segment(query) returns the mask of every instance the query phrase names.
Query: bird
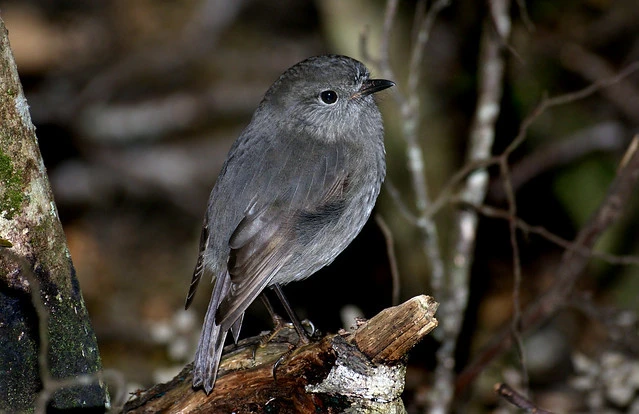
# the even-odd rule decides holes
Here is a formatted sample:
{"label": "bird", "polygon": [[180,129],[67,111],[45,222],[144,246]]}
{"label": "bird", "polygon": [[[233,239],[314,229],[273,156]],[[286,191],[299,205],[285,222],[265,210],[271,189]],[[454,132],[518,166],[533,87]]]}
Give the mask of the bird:
{"label": "bird", "polygon": [[193,388],[202,387],[208,395],[214,387],[225,341],[229,330],[237,343],[245,311],[266,287],[275,289],[294,281],[304,280],[333,261],[352,241],[368,220],[380,191],[386,172],[383,121],[373,95],[396,84],[386,79],[373,79],[364,64],[350,57],[338,55],[323,55],[305,59],[286,70],[268,89],[248,124],[231,147],[210,195],[200,238],[199,254],[184,308],[190,307],[201,278],[211,278],[213,287],[195,357],[193,371]]}

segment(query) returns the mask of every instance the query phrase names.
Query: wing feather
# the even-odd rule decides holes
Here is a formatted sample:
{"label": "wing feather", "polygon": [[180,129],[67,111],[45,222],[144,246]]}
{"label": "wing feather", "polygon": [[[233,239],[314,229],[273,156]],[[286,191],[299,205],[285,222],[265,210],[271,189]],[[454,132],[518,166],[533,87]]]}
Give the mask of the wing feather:
{"label": "wing feather", "polygon": [[228,268],[232,283],[229,292],[220,305],[216,319],[223,329],[231,326],[269,283],[277,272],[285,265],[290,255],[292,238],[290,235],[291,229],[282,218],[278,207],[270,206],[262,210],[245,216],[233,234],[230,241],[231,250],[229,259]]}
{"label": "wing feather", "polygon": [[208,224],[208,218],[205,218],[203,226],[201,233],[199,245],[199,252],[197,261],[192,278],[189,289],[185,304],[185,310],[189,308],[193,300],[196,291],[200,281],[205,272],[204,260],[204,256],[209,237]]}
{"label": "wing feather", "polygon": [[349,173],[342,168],[344,152],[333,146],[310,142],[303,148],[298,148],[294,156],[287,156],[285,165],[279,167],[269,179],[266,187],[250,206],[229,239],[230,254],[227,268],[232,282],[228,293],[220,305],[215,320],[224,329],[229,328],[257,297],[261,291],[270,284],[277,273],[294,258],[302,256],[306,245],[326,224],[338,220],[346,205],[345,193],[349,183]]}

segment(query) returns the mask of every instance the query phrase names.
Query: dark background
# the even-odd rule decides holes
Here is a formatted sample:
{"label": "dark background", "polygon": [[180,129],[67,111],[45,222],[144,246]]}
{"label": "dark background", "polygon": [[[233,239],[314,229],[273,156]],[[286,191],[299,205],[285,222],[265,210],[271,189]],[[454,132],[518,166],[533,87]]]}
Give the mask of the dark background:
{"label": "dark background", "polygon": [[[125,0],[1,0],[0,7],[9,35],[82,290],[96,331],[104,366],[122,371],[133,389],[167,379],[192,358],[209,295],[204,284],[191,311],[181,311],[196,258],[199,233],[208,195],[230,145],[243,128],[269,85],[288,67],[311,55],[340,52],[362,60],[358,37],[368,29],[370,53],[377,56],[384,6],[382,1],[243,0],[230,2]],[[560,236],[571,240],[604,196],[623,153],[639,124],[639,75],[627,77],[621,90],[612,88],[545,113],[531,127],[526,143],[512,156],[518,215],[530,224],[540,225]],[[494,153],[500,153],[514,138],[521,122],[543,95],[571,92],[639,60],[639,8],[634,0],[547,1],[527,2],[534,29],[524,25],[518,5],[512,4],[513,27],[500,117],[497,124]],[[431,194],[435,195],[463,162],[477,94],[479,39],[486,10],[484,2],[456,1],[439,15],[424,53],[420,137]],[[311,319],[323,332],[351,326],[353,319],[340,319],[346,305],[354,305],[366,318],[391,305],[392,283],[383,235],[372,221],[338,261],[314,277],[284,289],[300,315]],[[531,382],[540,405],[560,411],[579,411],[590,391],[579,390],[572,382],[581,375],[575,365],[575,356],[582,353],[595,362],[615,351],[628,367],[637,362],[638,347],[611,341],[607,327],[580,312],[565,311],[528,338]],[[481,218],[471,284],[471,297],[458,354],[458,366],[463,367],[499,326],[508,321],[512,311],[512,255],[507,221]],[[415,228],[403,218],[384,189],[376,210],[392,228],[401,282],[401,300],[429,291],[429,268]],[[579,288],[591,293],[595,304],[638,311],[639,271],[635,266],[613,266],[594,259]],[[522,235],[523,301],[529,303],[553,283],[553,271],[563,250],[539,237]],[[379,97],[387,132],[388,176],[413,208],[399,111],[389,94]],[[405,401],[411,413],[424,406],[434,364],[435,341],[429,337],[412,352]],[[391,40],[391,60],[399,89],[405,87],[415,1],[402,2]],[[464,400],[468,411],[491,412],[499,407],[491,385],[512,375],[512,358],[491,365]],[[625,218],[601,239],[596,249],[618,254],[637,254],[637,203],[631,204]],[[259,302],[252,307],[241,336],[253,335],[272,326]],[[437,216],[443,252],[446,256],[452,206]],[[505,207],[504,196],[495,178],[486,204]],[[625,413],[633,403],[606,402],[611,408]],[[586,56],[569,53],[576,44],[588,52]],[[638,400],[636,387],[630,401]]]}

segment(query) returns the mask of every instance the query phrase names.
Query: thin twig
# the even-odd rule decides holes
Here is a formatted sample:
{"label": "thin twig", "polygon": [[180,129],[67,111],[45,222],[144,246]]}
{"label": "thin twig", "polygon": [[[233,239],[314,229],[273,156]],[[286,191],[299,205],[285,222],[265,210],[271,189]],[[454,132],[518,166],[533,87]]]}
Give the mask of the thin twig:
{"label": "thin twig", "polygon": [[[563,255],[557,270],[557,283],[525,310],[522,317],[521,328],[522,332],[529,331],[547,320],[566,304],[573,291],[574,285],[582,274],[588,262],[588,258],[578,253],[581,248],[591,249],[602,233],[620,218],[629,200],[636,192],[636,188],[639,181],[639,150],[637,150],[639,136],[636,136],[625,155],[615,178],[609,187],[606,196],[587,224],[583,227],[574,240],[574,244],[581,247],[577,249],[566,250]],[[475,360],[457,377],[457,392],[464,390],[488,364],[506,351],[510,349],[512,342],[509,329],[504,329],[494,336]]]}
{"label": "thin twig", "polygon": [[[513,302],[513,317],[511,327],[511,332],[517,348],[520,364],[524,389],[528,389],[528,375],[526,359],[524,350],[523,339],[520,334],[521,312],[521,307],[520,296],[522,280],[522,274],[519,245],[517,237],[517,227],[514,220],[509,220],[509,227],[510,243],[512,248],[513,270],[513,288],[512,292]],[[503,187],[506,198],[510,217],[517,217],[517,207],[515,195],[513,188],[507,157],[502,157],[500,164],[500,172],[503,182]],[[490,9],[493,22],[504,43],[508,45],[508,40],[502,33],[505,28],[511,26],[508,3],[502,3],[492,0]]]}
{"label": "thin twig", "polygon": [[527,234],[535,234],[552,243],[564,249],[573,251],[585,257],[598,259],[610,264],[617,265],[634,265],[639,266],[639,256],[631,255],[616,255],[592,250],[560,237],[548,230],[542,226],[531,225],[520,218],[512,218],[509,211],[486,205],[475,205],[469,204],[459,198],[453,201],[476,210],[485,217],[496,218],[510,221],[514,221],[518,229]]}
{"label": "thin twig", "polygon": [[[536,177],[548,171],[574,162],[580,158],[598,151],[613,152],[623,150],[627,144],[627,135],[620,122],[604,122],[579,131],[567,137],[550,138],[550,143],[526,155],[523,159],[511,166],[511,179],[514,191]],[[489,194],[491,199],[501,201],[505,199],[502,180],[496,179],[490,186]]]}
{"label": "thin twig", "polygon": [[498,395],[513,405],[524,410],[528,413],[533,414],[553,414],[552,412],[539,408],[530,401],[520,394],[507,384],[503,383],[499,383],[495,385],[494,389],[497,394]]}
{"label": "thin twig", "polygon": [[635,354],[639,352],[639,338],[636,334],[639,320],[639,315],[635,311],[627,309],[619,309],[613,306],[603,306],[596,304],[593,298],[592,292],[581,292],[571,295],[569,302],[569,306],[579,311],[589,318],[599,323],[605,327],[605,331],[610,341],[612,341],[616,347],[621,347],[629,352]]}
{"label": "thin twig", "polygon": [[[564,67],[577,73],[590,82],[600,79],[608,78],[614,75],[615,70],[611,64],[594,53],[579,45],[575,44],[568,44],[562,47],[561,54],[561,61]],[[639,91],[633,82],[619,82],[603,91],[602,95],[609,101],[622,113],[629,119],[635,123],[639,121]]]}
{"label": "thin twig", "polygon": [[398,210],[405,219],[411,224],[416,225],[418,220],[405,203],[402,199],[400,192],[389,177],[387,177],[384,183],[384,187],[390,196],[392,200],[395,204]]}
{"label": "thin twig", "polygon": [[38,278],[34,273],[32,266],[25,258],[8,249],[1,249],[0,254],[4,255],[17,264],[20,273],[28,282],[31,299],[38,321],[38,335],[39,339],[37,360],[38,364],[38,374],[42,385],[42,389],[39,393],[35,402],[34,411],[37,414],[43,414],[47,412],[47,405],[54,392],[63,387],[57,385],[58,381],[51,376],[49,368],[49,313],[43,301],[40,282]]}
{"label": "thin twig", "polygon": [[580,90],[573,92],[564,94],[551,98],[544,96],[534,109],[531,111],[523,121],[516,137],[501,155],[496,156],[483,160],[469,162],[454,174],[442,188],[437,196],[430,205],[427,211],[427,216],[434,216],[443,206],[447,204],[458,185],[470,174],[476,170],[481,168],[499,164],[503,158],[509,158],[512,153],[526,140],[529,127],[544,113],[548,110],[554,107],[574,102],[587,97],[600,90],[624,79],[639,70],[639,61],[635,61],[623,69],[616,75],[610,78],[600,80]]}
{"label": "thin twig", "polygon": [[525,0],[516,0],[517,5],[518,5],[521,18],[524,25],[529,32],[533,32],[535,29],[534,23],[532,21],[529,15]]}
{"label": "thin twig", "polygon": [[557,96],[553,98],[544,97],[540,103],[524,120],[520,127],[519,133],[507,148],[502,156],[511,154],[525,141],[527,132],[529,127],[542,113],[551,108],[573,102],[587,97],[604,88],[615,84],[628,77],[639,69],[639,61],[635,61],[627,66],[616,75],[608,78],[602,79],[578,91]]}
{"label": "thin twig", "polygon": [[401,283],[400,282],[400,278],[394,246],[394,239],[391,230],[381,215],[377,214],[374,217],[376,223],[384,236],[386,245],[387,255],[391,272],[392,282],[392,306],[399,305]]}
{"label": "thin twig", "polygon": [[508,207],[509,225],[510,242],[512,247],[513,269],[513,316],[511,326],[511,333],[515,343],[520,363],[520,367],[522,372],[522,380],[524,389],[528,389],[528,375],[526,359],[524,350],[523,339],[521,335],[521,304],[520,297],[522,278],[522,274],[519,250],[519,244],[517,238],[517,227],[516,222],[512,218],[517,217],[517,213],[516,202],[507,160],[504,159],[500,164],[501,175],[503,182],[504,192],[506,195]]}

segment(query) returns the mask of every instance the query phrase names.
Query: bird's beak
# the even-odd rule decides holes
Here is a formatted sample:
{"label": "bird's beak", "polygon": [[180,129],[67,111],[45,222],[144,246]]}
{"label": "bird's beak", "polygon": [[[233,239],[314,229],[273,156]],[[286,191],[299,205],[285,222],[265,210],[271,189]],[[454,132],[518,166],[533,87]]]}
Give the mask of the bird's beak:
{"label": "bird's beak", "polygon": [[350,99],[353,99],[369,95],[386,89],[395,85],[393,81],[382,79],[369,79],[364,81],[360,90],[353,95]]}

